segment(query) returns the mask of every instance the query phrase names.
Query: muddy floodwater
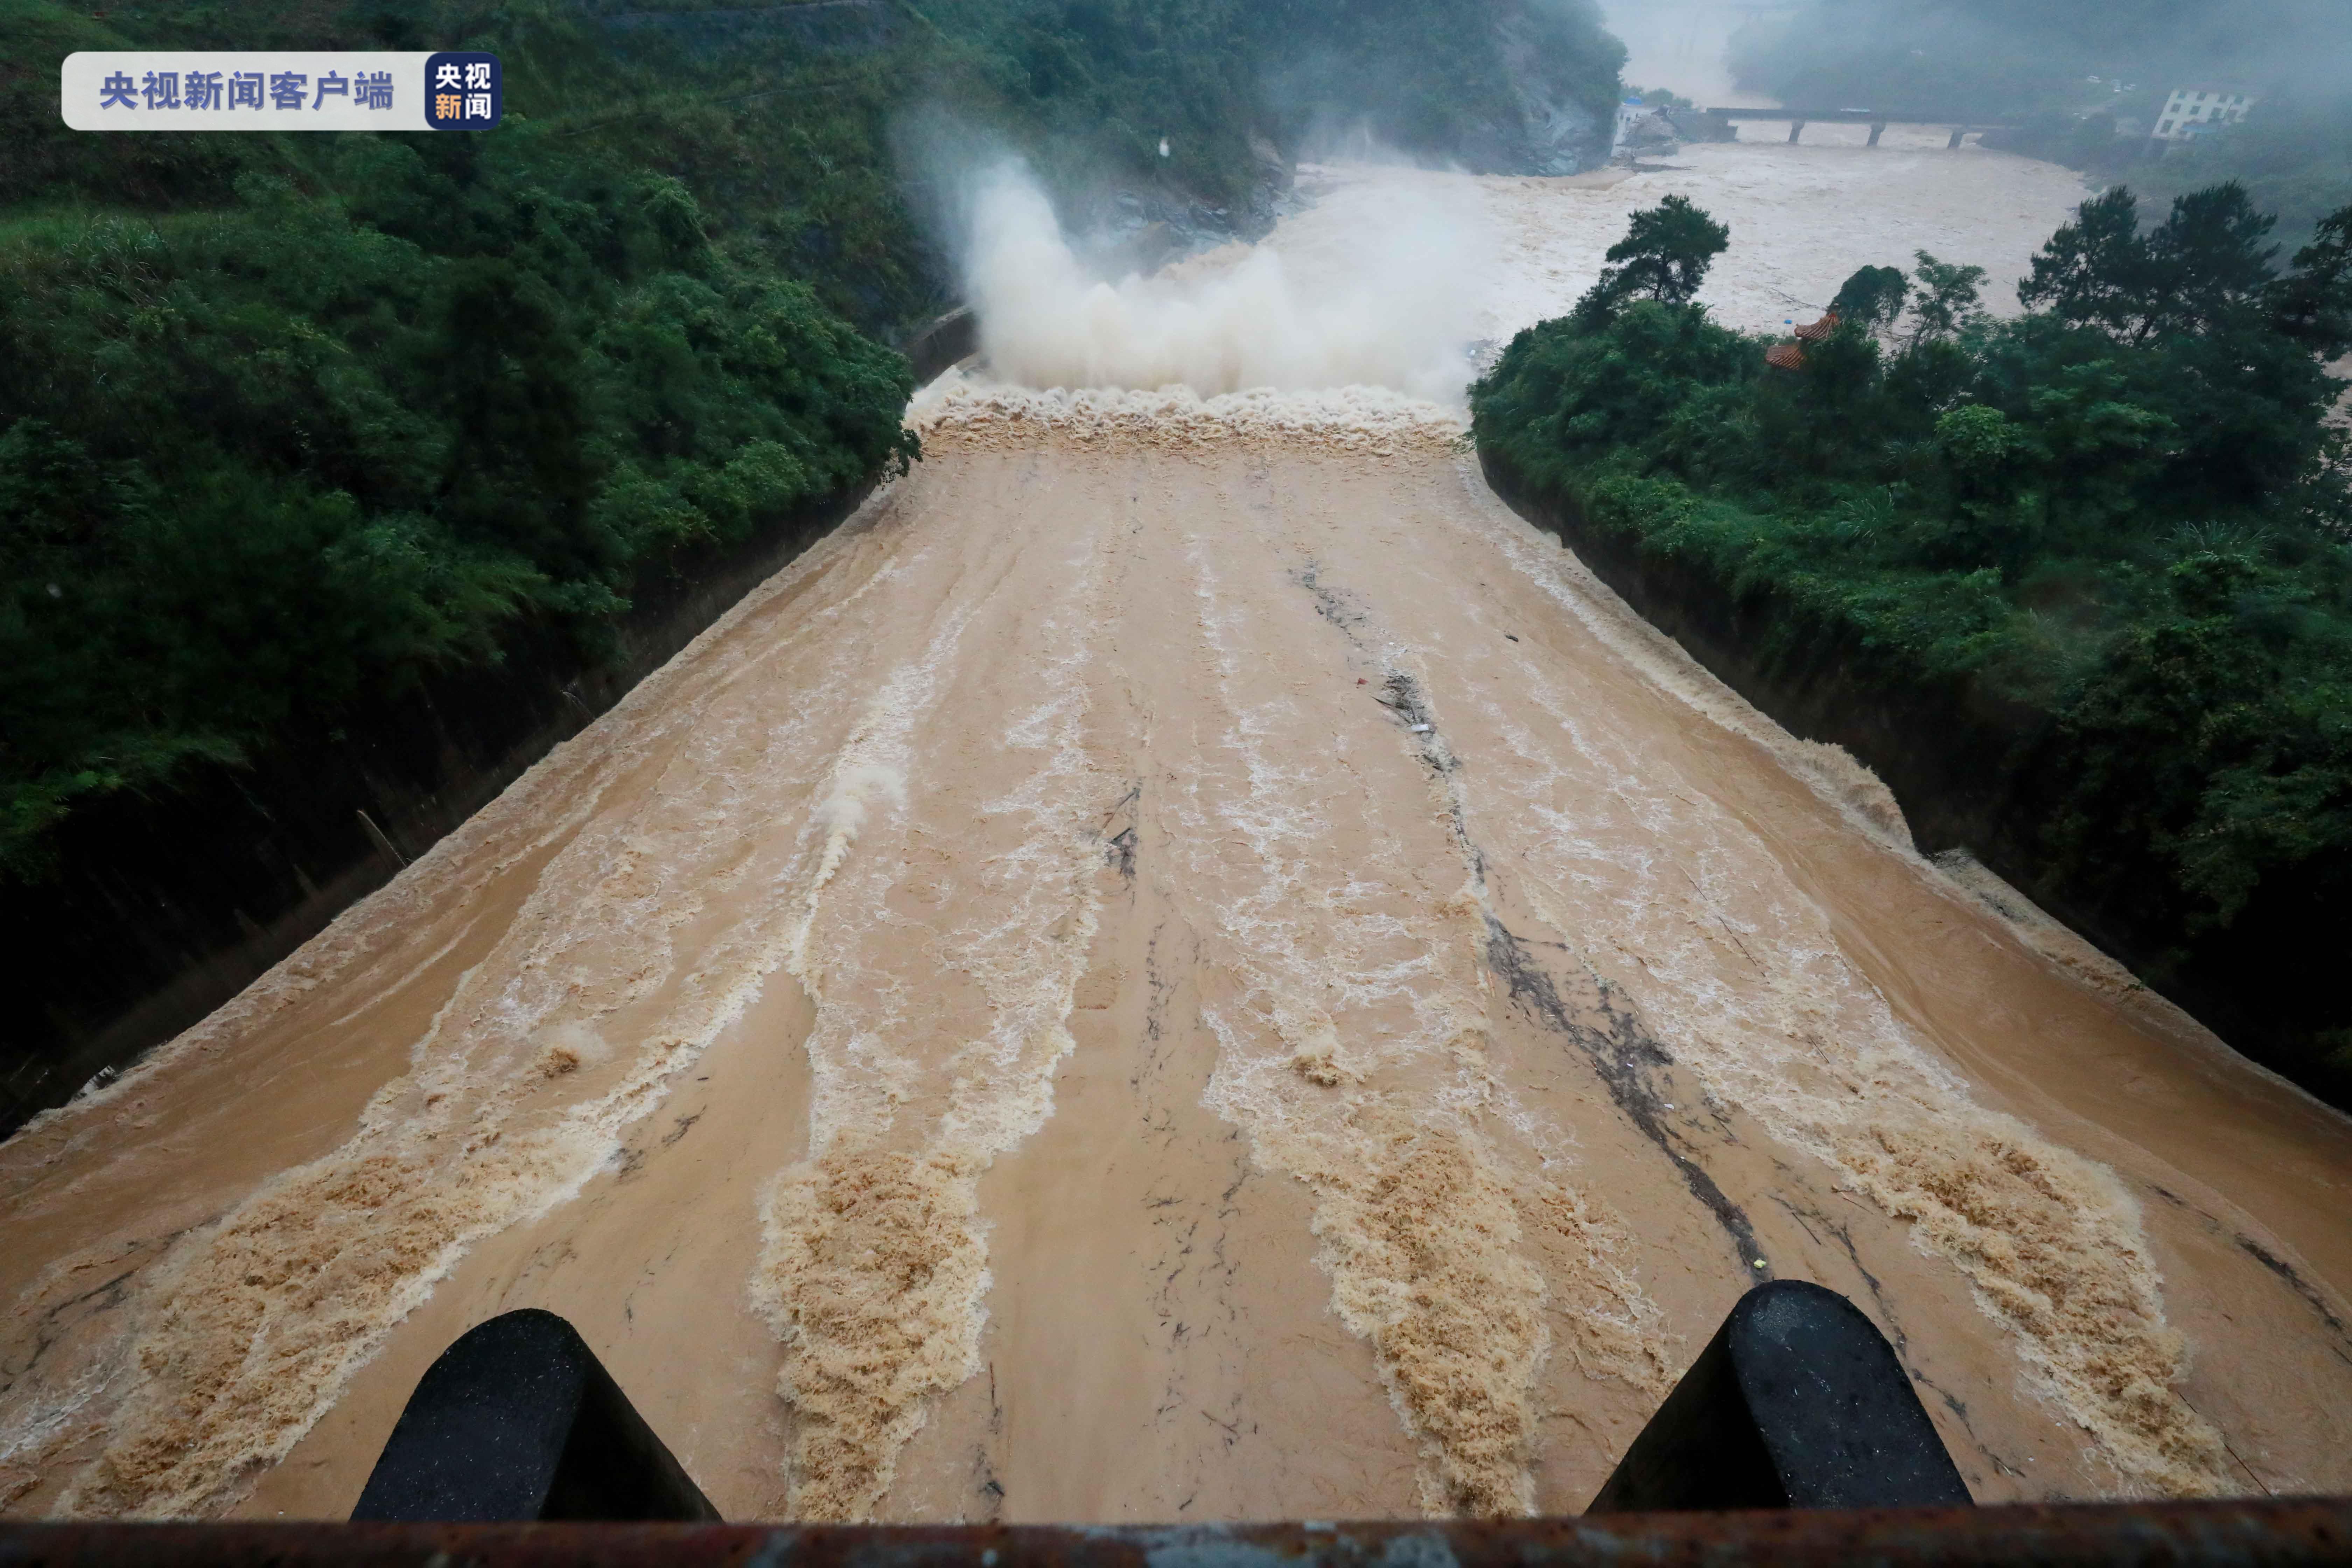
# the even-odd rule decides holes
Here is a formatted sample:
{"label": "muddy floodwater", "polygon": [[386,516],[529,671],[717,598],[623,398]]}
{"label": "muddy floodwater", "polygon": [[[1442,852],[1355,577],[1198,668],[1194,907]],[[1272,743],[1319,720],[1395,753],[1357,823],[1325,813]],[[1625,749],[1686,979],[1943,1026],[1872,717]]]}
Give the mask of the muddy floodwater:
{"label": "muddy floodwater", "polygon": [[[15,1516],[341,1516],[428,1363],[471,1323],[526,1305],[563,1313],[729,1518],[1202,1520],[1578,1510],[1743,1289],[1768,1279],[1812,1279],[1848,1295],[1888,1333],[1978,1500],[2344,1491],[2352,1471],[2352,1124],[2247,1064],[1964,858],[1922,858],[1886,792],[1841,752],[1797,742],[1705,675],[1482,485],[1453,406],[1390,391],[1038,393],[961,376],[918,401],[926,460],[380,893],[148,1064],[0,1145],[0,1506]],[[1492,236],[1469,326],[1491,338],[1572,301],[1630,210],[1684,189],[1734,226],[1710,298],[1736,325],[1769,328],[1853,269],[1927,248],[2009,278],[2082,191],[2071,174],[1937,146],[1687,148],[1664,173],[1556,182],[1322,171],[1328,196],[1275,242],[1310,255],[1350,188],[1432,182]]]}

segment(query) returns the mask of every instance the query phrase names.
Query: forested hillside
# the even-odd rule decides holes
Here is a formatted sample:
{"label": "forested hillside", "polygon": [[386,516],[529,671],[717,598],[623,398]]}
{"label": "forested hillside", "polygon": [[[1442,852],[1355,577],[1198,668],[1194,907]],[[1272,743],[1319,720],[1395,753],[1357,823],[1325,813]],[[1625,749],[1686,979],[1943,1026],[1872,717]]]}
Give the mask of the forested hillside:
{"label": "forested hillside", "polygon": [[[916,451],[898,419],[911,382],[891,342],[953,300],[943,172],[1003,150],[1028,156],[1076,220],[1203,239],[1269,226],[1291,156],[1313,139],[1366,132],[1404,149],[1501,167],[1552,167],[1602,147],[1621,52],[1583,0],[1382,0],[1311,7],[1220,0],[950,0],[782,5],[268,0],[109,5],[0,0],[0,932],[54,979],[42,1017],[0,1064],[16,1080],[176,971],[261,928],[375,848],[357,813],[425,795],[583,700],[576,677],[612,667],[631,616]],[[507,121],[488,134],[98,134],[66,131],[56,106],[58,61],[70,50],[136,47],[488,47],[505,64]]]}
{"label": "forested hillside", "polygon": [[1846,742],[1885,773],[1935,850],[1964,843],[2262,1059],[2336,1100],[2352,1105],[2352,1010],[2333,978],[2352,868],[2352,453],[2326,416],[2344,386],[2323,365],[2352,348],[2352,206],[2340,210],[2290,259],[2240,187],[2226,184],[2184,197],[2147,230],[2127,189],[2096,197],[2053,237],[2019,289],[2030,313],[1995,323],[1975,306],[1982,269],[1920,254],[1914,268],[1863,267],[1838,296],[1834,331],[1791,354],[1717,325],[1692,299],[1710,257],[1738,240],[1686,205],[1643,215],[1576,315],[1521,333],[1473,395],[1477,440],[1498,478],[1583,532],[1579,547],[1639,582],[1670,582],[1666,605],[1790,723]]}

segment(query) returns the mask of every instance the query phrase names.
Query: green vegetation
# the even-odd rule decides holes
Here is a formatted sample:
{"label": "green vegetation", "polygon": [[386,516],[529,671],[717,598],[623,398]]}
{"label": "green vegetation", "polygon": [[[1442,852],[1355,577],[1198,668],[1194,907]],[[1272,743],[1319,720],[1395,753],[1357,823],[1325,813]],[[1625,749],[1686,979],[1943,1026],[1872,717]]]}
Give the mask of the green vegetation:
{"label": "green vegetation", "polygon": [[[192,763],[236,763],[289,735],[329,729],[434,668],[496,664],[510,624],[558,625],[593,658],[639,577],[687,544],[735,542],[914,451],[898,419],[911,382],[899,357],[860,335],[751,251],[717,248],[687,186],[526,121],[509,135],[283,138],[86,137],[48,143],[47,201],[17,208],[0,233],[0,351],[17,370],[0,387],[0,867],[23,877],[46,871],[50,828],[89,798],[168,783]],[[133,197],[180,193],[184,175],[218,203],[125,212]],[[116,196],[116,211],[54,197],[79,184]]]}
{"label": "green vegetation", "polygon": [[[2257,205],[2279,217],[2279,232],[2294,243],[2313,233],[2323,216],[2352,202],[2352,83],[2340,75],[2325,89],[2287,82],[2276,95],[2258,104],[2247,121],[2208,132],[2158,162],[2118,163],[2116,150],[2138,145],[2112,137],[2090,157],[2073,156],[2052,142],[2049,155],[2128,184],[2158,207],[2183,194],[2230,180],[2242,184]],[[2088,121],[2095,142],[2099,121]],[[2028,140],[2021,150],[2035,151],[2039,144]]]}
{"label": "green vegetation", "polygon": [[1633,215],[1627,237],[1606,251],[1604,268],[1574,309],[1573,319],[1588,327],[1602,325],[1628,301],[1645,299],[1670,304],[1685,304],[1694,298],[1715,258],[1727,247],[1729,231],[1680,195],[1669,195],[1655,208]]}
{"label": "green vegetation", "polygon": [[[1487,0],[1471,16],[1423,0],[1265,5],[1234,0],[944,0],[823,8],[384,0],[236,0],[90,8],[42,0],[0,0],[0,350],[16,371],[0,381],[0,879],[51,875],[60,821],[108,795],[157,789],[345,725],[430,672],[495,665],[517,636],[565,640],[582,661],[601,658],[635,591],[692,547],[738,541],[915,452],[898,423],[909,377],[885,341],[947,304],[953,284],[927,218],[940,203],[908,174],[938,141],[1024,150],[1072,204],[1122,187],[1234,227],[1271,220],[1269,150],[1350,114],[1401,144],[1439,153],[1518,115],[1501,35],[1520,6]],[[68,50],[137,47],[494,48],[506,64],[507,123],[483,135],[84,135],[58,122],[55,64]],[[1583,3],[1544,7],[1540,42],[1606,117],[1621,53]]]}
{"label": "green vegetation", "polygon": [[2352,886],[2352,510],[2346,435],[2325,419],[2343,386],[2322,365],[2352,347],[2352,208],[2333,215],[2280,277],[2264,219],[2234,185],[2189,195],[2146,234],[2128,192],[2095,198],[2052,238],[2020,290],[2033,312],[1994,323],[1975,306],[1981,271],[1921,256],[1912,275],[1865,267],[1840,292],[1850,310],[1794,371],[1766,368],[1763,342],[1720,328],[1696,304],[1634,300],[1521,332],[1472,397],[1478,445],[1523,484],[1765,626],[1764,661],[1812,668],[1829,649],[1838,678],[1888,695],[1958,693],[1955,712],[2000,716],[2006,750],[1955,762],[2002,798],[2027,890],[2105,931],[2126,932],[2148,979],[2204,998],[2222,997],[2241,1044],[2341,1103],[2352,1100],[2352,1009],[2330,979]]}
{"label": "green vegetation", "polygon": [[646,564],[693,541],[732,542],[913,450],[897,418],[910,384],[903,362],[825,313],[804,286],[730,264],[709,248],[693,199],[674,181],[584,166],[542,139],[519,135],[480,146],[352,138],[322,162],[324,191],[307,199],[257,169],[240,177],[236,208],[148,220],[52,216],[14,225],[0,258],[0,353],[23,370],[0,391],[0,565],[9,594],[0,616],[0,727],[9,737],[0,857],[21,869],[44,830],[86,795],[163,781],[186,760],[232,761],[289,724],[317,725],[435,665],[496,661],[500,625],[520,616],[561,618],[592,644]]}

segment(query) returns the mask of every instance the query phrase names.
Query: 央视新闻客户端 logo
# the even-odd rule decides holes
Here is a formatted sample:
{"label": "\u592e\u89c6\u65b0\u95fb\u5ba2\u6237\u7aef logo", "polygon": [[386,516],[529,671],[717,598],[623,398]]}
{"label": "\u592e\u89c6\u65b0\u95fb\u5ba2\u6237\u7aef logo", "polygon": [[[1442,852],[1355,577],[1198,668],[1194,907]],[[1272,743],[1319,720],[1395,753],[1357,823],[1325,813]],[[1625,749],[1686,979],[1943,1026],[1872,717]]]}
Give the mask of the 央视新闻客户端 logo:
{"label": "\u592e\u89c6\u65b0\u95fb\u5ba2\u6237\u7aef logo", "polygon": [[[79,132],[410,132],[430,128],[427,54],[409,51],[154,49],[73,52],[60,65],[59,108],[64,123]],[[478,55],[460,58],[477,63],[487,60],[487,88],[476,91],[470,117],[463,96],[458,106],[459,123],[494,126],[501,115],[495,58]],[[457,71],[461,89],[467,73],[463,62]]]}

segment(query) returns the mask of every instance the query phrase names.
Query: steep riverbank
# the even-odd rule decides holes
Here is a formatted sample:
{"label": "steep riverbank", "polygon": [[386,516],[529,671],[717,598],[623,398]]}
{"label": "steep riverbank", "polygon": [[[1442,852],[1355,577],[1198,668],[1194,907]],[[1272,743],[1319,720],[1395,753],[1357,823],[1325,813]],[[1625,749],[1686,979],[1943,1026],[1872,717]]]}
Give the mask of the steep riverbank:
{"label": "steep riverbank", "polygon": [[265,756],[236,775],[198,780],[170,793],[114,797],[68,827],[58,849],[73,874],[0,899],[0,938],[40,980],[44,1016],[36,1026],[12,1035],[0,1073],[0,1136],[204,1019],[393,877],[597,716],[853,510],[870,485],[803,510],[737,547],[688,552],[641,583],[608,656],[590,662],[559,638],[520,639],[495,668],[436,679],[341,726],[332,738]]}
{"label": "steep riverbank", "polygon": [[[1555,535],[1636,611],[1733,689],[1798,735],[1848,751],[1890,788],[1915,840],[1929,855],[1955,851],[1991,868],[2012,885],[2030,886],[2053,914],[2133,971],[2166,970],[2162,994],[2252,1058],[2318,1089],[2341,1089],[2341,1082],[2316,1070],[2302,1037],[2302,1005],[2281,1012],[2281,990],[2299,987],[2306,960],[2293,950],[2310,930],[2300,918],[2290,933],[2250,931],[2228,949],[2183,963],[2179,924],[2161,907],[2105,900],[2051,877],[2043,835],[2079,763],[2070,760],[2055,715],[2034,705],[2000,695],[1967,675],[1927,676],[1910,659],[1852,625],[1823,617],[1764,584],[1735,584],[1704,562],[1660,551],[1637,533],[1594,528],[1571,496],[1529,480],[1501,452],[1481,451],[1484,478],[1519,514]],[[2160,865],[2128,870],[2110,863],[2102,868],[2120,883],[2163,875]],[[2137,985],[2121,966],[2109,983]]]}
{"label": "steep riverbank", "polygon": [[[69,826],[59,851],[72,875],[0,896],[0,937],[42,981],[43,1018],[12,1036],[0,1060],[0,1139],[100,1076],[116,1073],[221,1006],[442,838],[850,514],[872,489],[871,480],[765,528],[740,545],[684,551],[640,577],[604,656],[591,660],[560,637],[518,639],[494,668],[438,679],[341,727],[331,742],[267,757],[249,773],[197,781],[178,791],[112,799]],[[926,381],[973,350],[973,320],[960,310],[926,324],[902,345],[915,374]]]}

